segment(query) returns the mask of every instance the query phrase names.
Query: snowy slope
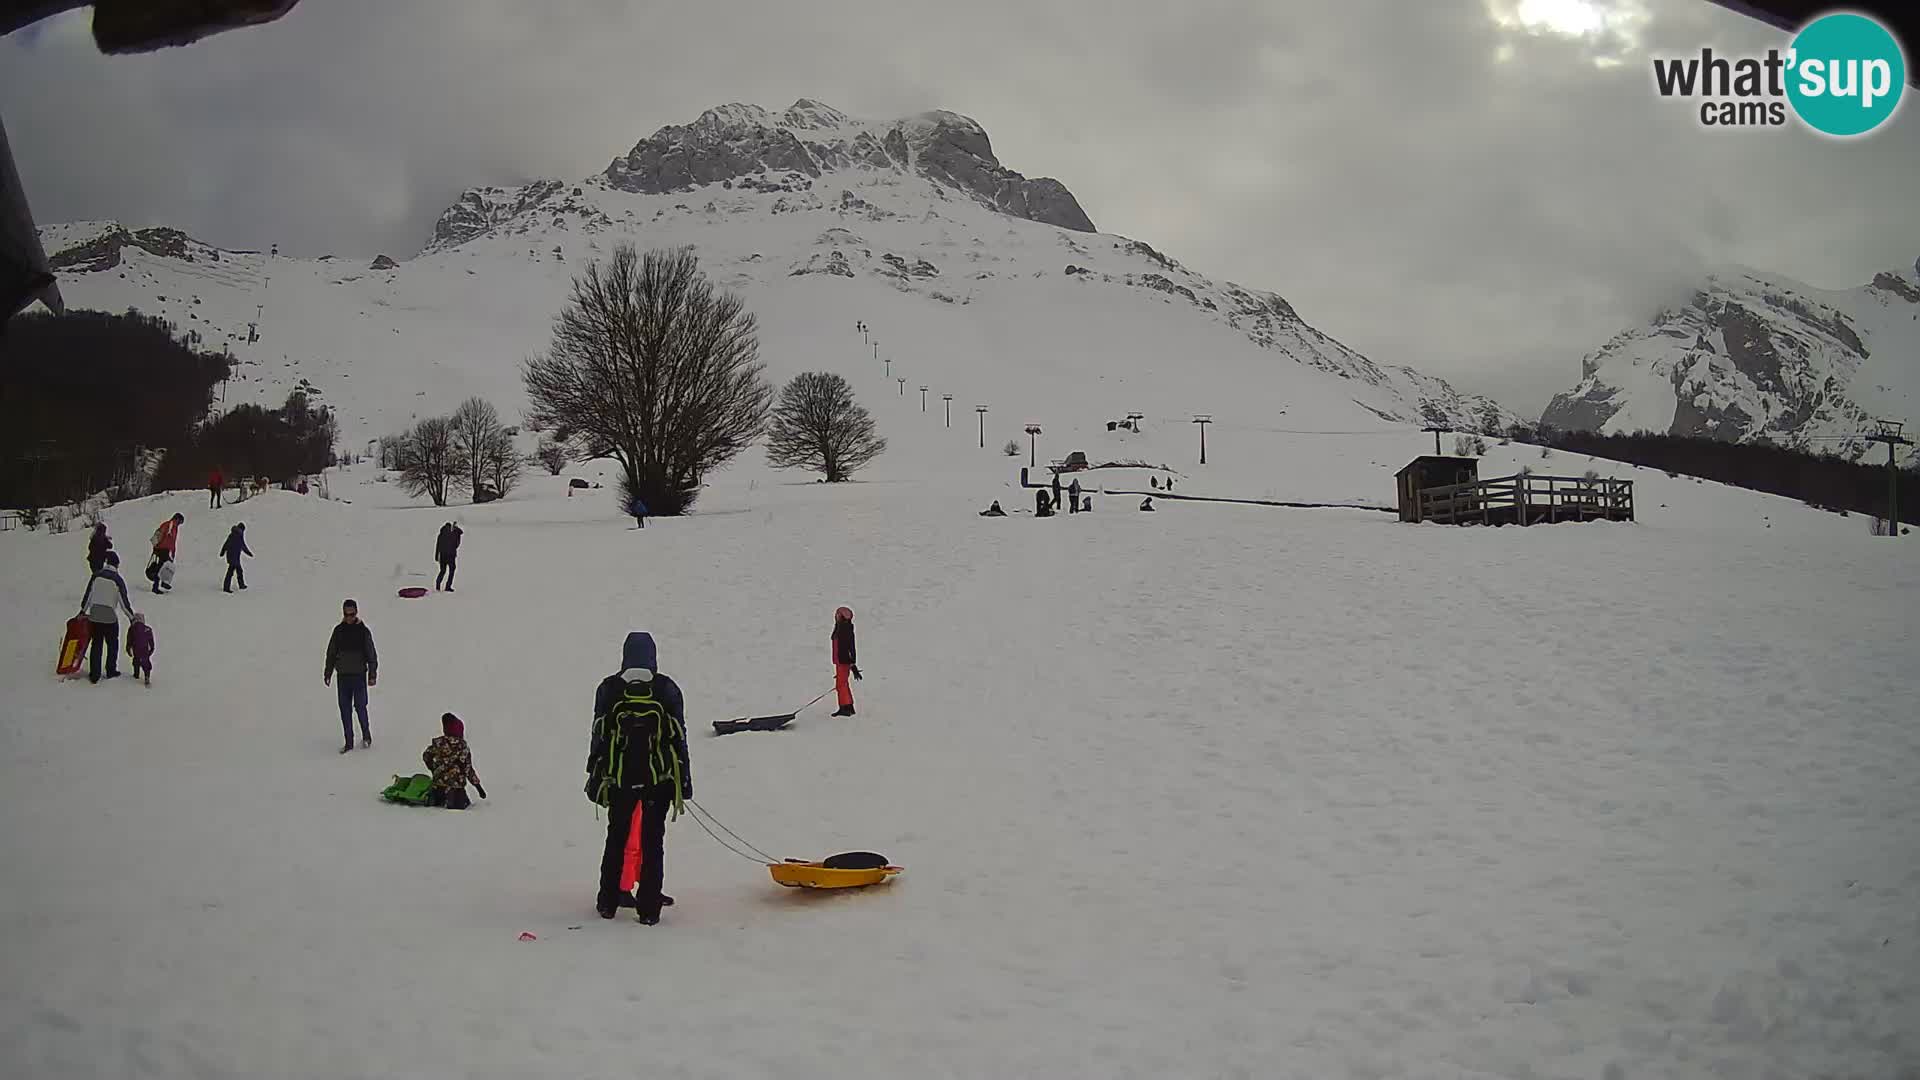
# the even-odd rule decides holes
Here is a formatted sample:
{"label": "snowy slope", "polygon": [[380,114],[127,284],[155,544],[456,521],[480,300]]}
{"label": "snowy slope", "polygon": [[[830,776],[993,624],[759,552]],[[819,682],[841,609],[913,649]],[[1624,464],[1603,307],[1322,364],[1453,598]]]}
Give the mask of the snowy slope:
{"label": "snowy slope", "polygon": [[[966,404],[991,404],[1001,441],[1033,419],[1090,434],[1126,411],[1212,412],[1222,425],[1272,426],[1276,417],[1339,430],[1437,418],[1461,428],[1513,419],[1493,404],[1406,368],[1375,364],[1304,322],[1280,296],[1202,277],[1140,242],[1031,220],[1021,214],[1049,215],[1042,190],[998,164],[973,121],[943,113],[870,128],[805,101],[777,117],[747,105],[710,111],[692,126],[664,128],[597,178],[468,191],[444,214],[424,252],[375,271],[373,256],[303,260],[166,243],[110,225],[48,227],[49,251],[67,252],[61,286],[71,305],[162,315],[240,360],[227,400],[276,404],[297,387],[338,409],[350,442],[376,437],[481,392],[513,415],[520,402],[518,363],[541,347],[573,276],[624,240],[644,247],[696,244],[707,272],[744,295],[763,323],[763,351],[775,378],[820,367],[855,375],[902,376]],[[699,169],[747,170],[685,190],[648,191],[675,161]],[[862,319],[876,331],[881,351],[849,342],[846,330]],[[1073,386],[1065,398],[1041,392],[1035,383]],[[246,342],[257,317],[259,342]]]}
{"label": "snowy slope", "polygon": [[[1920,826],[1920,739],[1901,708],[1920,685],[1907,653],[1920,575],[1910,549],[1788,501],[1657,475],[1642,478],[1643,523],[1490,530],[1401,525],[1375,512],[1180,505],[1146,515],[1109,496],[1089,516],[985,520],[973,512],[1007,483],[1008,461],[898,399],[881,412],[903,434],[865,482],[815,486],[747,462],[718,481],[695,515],[631,530],[598,491],[579,499],[545,476],[498,504],[442,509],[409,505],[363,467],[330,478],[338,503],[278,494],[212,512],[193,494],[116,505],[107,522],[130,550],[170,511],[187,513],[179,590],[136,598],[158,629],[157,685],[56,683],[53,638],[80,587],[82,536],[0,534],[0,680],[0,918],[11,928],[0,990],[0,1074],[25,1077],[1240,1076],[1319,1078],[1899,1076],[1920,1057],[1920,875],[1911,841]],[[591,914],[602,822],[579,794],[589,698],[628,628],[654,631],[694,723],[797,706],[827,687],[827,612],[855,607],[864,671],[854,719],[808,710],[788,733],[694,739],[695,794],[722,822],[778,857],[878,849],[908,868],[890,887],[843,895],[787,893],[683,819],[669,827],[666,883],[679,902],[656,929]],[[325,637],[343,595],[357,596],[383,655],[373,749],[339,757],[332,695],[318,680]],[[462,714],[491,798],[466,815],[379,805],[388,774],[412,771],[443,709]],[[1271,452],[1316,463],[1295,486],[1364,490],[1423,437],[1266,434]],[[403,602],[393,589],[430,579],[429,540],[449,516],[466,526],[458,593]],[[251,590],[222,596],[214,548],[233,520],[248,523]],[[1192,435],[1150,427],[1124,443],[1154,457]],[[1211,472],[1261,477],[1236,434]]]}
{"label": "snowy slope", "polygon": [[1856,439],[1877,418],[1920,422],[1920,263],[1910,270],[1878,274],[1867,286],[1838,292],[1819,290],[1776,276],[1740,271],[1711,276],[1686,307],[1665,312],[1648,326],[1627,330],[1584,359],[1580,384],[1554,399],[1541,419],[1561,428],[1627,432],[1642,430],[1743,440],[1761,438],[1858,457],[1869,445]]}

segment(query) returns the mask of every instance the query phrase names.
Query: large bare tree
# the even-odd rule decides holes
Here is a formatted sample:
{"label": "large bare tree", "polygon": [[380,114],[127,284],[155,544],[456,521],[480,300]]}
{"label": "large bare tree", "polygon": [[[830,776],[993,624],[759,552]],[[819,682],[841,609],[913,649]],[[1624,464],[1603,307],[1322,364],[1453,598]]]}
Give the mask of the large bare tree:
{"label": "large bare tree", "polygon": [[758,358],[757,322],[736,295],[717,291],[700,271],[691,248],[653,250],[641,255],[622,243],[605,264],[595,263],[573,283],[570,297],[554,324],[549,350],[528,360],[522,369],[529,400],[529,420],[544,425],[582,461],[611,456],[620,466],[623,511],[638,497],[651,515],[675,515],[691,506],[707,474],[745,449],[763,430],[772,393]]}
{"label": "large bare tree", "polygon": [[467,463],[462,454],[451,421],[443,417],[422,418],[406,437],[399,466],[400,484],[412,496],[426,495],[438,506],[445,506],[453,490],[469,482]]}
{"label": "large bare tree", "polygon": [[777,468],[804,468],[824,474],[827,482],[841,482],[885,451],[886,440],[876,435],[874,423],[867,410],[855,401],[848,381],[837,373],[805,372],[792,379],[782,390],[772,413],[767,442],[768,461]]}

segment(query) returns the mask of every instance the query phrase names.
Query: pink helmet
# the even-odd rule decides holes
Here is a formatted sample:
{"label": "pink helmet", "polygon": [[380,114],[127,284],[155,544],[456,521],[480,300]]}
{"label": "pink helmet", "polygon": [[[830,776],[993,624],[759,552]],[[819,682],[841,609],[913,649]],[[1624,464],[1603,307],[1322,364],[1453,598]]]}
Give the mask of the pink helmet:
{"label": "pink helmet", "polygon": [[838,620],[851,620],[853,617],[853,612],[849,607],[841,606],[835,610],[835,618]]}

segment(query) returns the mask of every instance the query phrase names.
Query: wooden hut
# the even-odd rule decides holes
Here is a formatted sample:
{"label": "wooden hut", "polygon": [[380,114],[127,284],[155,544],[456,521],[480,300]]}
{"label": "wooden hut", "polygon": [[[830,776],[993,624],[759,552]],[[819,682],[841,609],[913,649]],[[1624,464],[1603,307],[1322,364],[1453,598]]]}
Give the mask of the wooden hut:
{"label": "wooden hut", "polygon": [[1419,492],[1424,489],[1449,485],[1476,483],[1478,479],[1478,459],[1473,457],[1425,455],[1416,458],[1396,473],[1399,519],[1404,522],[1421,522],[1422,518]]}

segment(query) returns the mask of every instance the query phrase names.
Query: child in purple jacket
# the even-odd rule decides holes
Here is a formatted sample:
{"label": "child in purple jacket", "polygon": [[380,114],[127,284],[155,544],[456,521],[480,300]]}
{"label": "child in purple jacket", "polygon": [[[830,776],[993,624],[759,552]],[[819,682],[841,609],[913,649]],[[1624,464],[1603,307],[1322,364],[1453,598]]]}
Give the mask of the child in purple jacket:
{"label": "child in purple jacket", "polygon": [[151,687],[152,667],[151,659],[155,646],[154,630],[145,622],[144,613],[135,613],[128,631],[127,650],[132,662],[134,677]]}

